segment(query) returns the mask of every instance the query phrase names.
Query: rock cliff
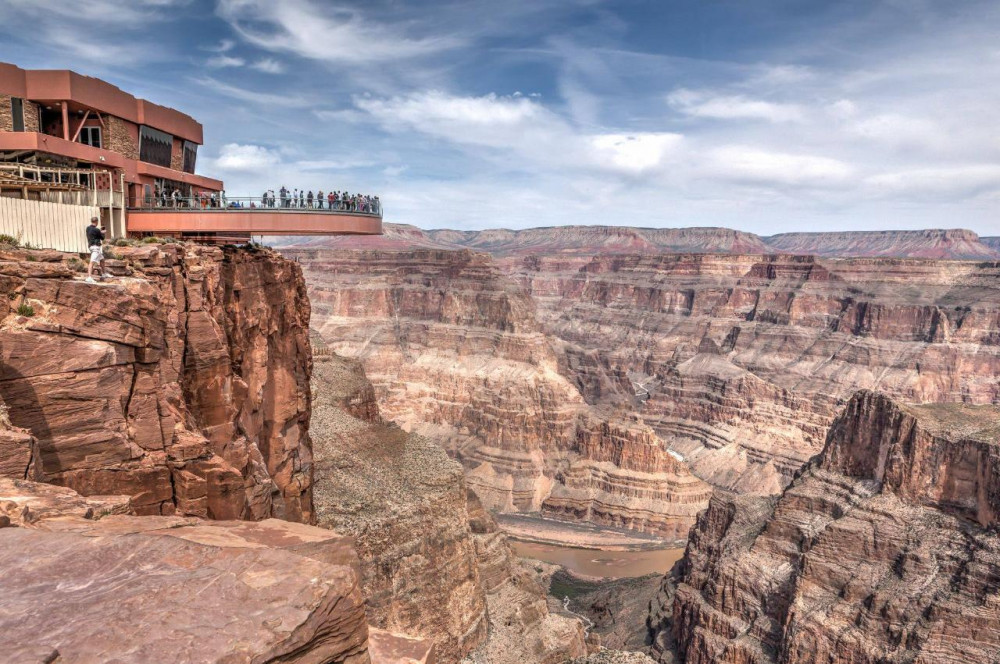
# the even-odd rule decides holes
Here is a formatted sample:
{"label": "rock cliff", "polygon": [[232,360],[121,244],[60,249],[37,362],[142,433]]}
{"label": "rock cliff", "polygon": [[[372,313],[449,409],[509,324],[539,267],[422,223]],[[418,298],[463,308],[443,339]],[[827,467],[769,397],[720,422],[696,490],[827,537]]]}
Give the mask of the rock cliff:
{"label": "rock cliff", "polygon": [[[672,630],[686,663],[913,663],[918,664],[992,662],[1000,658],[1000,610],[995,599],[1000,582],[1000,540],[995,531],[999,486],[996,470],[1000,437],[1000,407],[947,404],[909,406],[878,393],[862,391],[855,395],[831,428],[822,452],[779,498],[717,494],[692,531],[673,606]],[[669,620],[659,623],[661,638]]]}
{"label": "rock cliff", "polygon": [[433,642],[438,663],[453,663],[476,650],[475,661],[495,661],[501,655],[513,662],[558,662],[585,652],[582,626],[578,621],[548,614],[543,590],[524,578],[503,535],[475,497],[467,491],[461,466],[446,455],[443,448],[433,441],[383,421],[372,387],[358,361],[335,356],[318,340],[312,377],[316,512],[319,524],[355,537],[361,561],[362,583],[370,623],[379,628],[412,635]]}
{"label": "rock cliff", "polygon": [[[492,509],[541,511],[671,535],[705,499],[679,462],[713,485],[742,492],[777,493],[820,447],[837,410],[859,389],[878,389],[908,401],[1000,403],[1000,263],[877,258],[836,259],[783,255],[515,255],[495,260],[483,254],[439,250],[373,251],[288,250],[303,265],[315,307],[313,324],[342,352],[362,359],[390,416],[406,428],[444,437],[452,454],[466,465],[469,483]],[[658,438],[673,454],[661,452]]]}
{"label": "rock cliff", "polygon": [[86,284],[73,269],[73,259],[55,252],[0,251],[0,396],[6,402],[12,424],[30,431],[35,440],[12,432],[0,437],[3,474],[64,485],[82,494],[128,494],[138,515],[190,515],[221,519],[263,519],[271,516],[306,522],[312,520],[308,384],[311,362],[308,338],[309,305],[299,267],[271,252],[168,244],[117,248],[109,266],[121,276],[108,283]]}
{"label": "rock cliff", "polygon": [[542,257],[503,260],[502,265],[533,296],[541,329],[562,342],[567,361],[564,372],[580,386],[588,401],[625,403],[639,395],[638,415],[701,477],[722,488],[763,493],[778,492],[801,466],[819,450],[834,415],[856,389],[878,389],[908,401],[1000,403],[1000,263],[882,259],[827,259],[788,255],[719,256],[677,254],[660,256]]}
{"label": "rock cliff", "polygon": [[[467,482],[489,509],[511,511],[538,511],[612,525],[621,525],[671,538],[683,537],[698,510],[705,506],[710,490],[667,451],[650,428],[622,409],[588,404],[579,386],[567,372],[567,355],[538,325],[534,302],[520,286],[501,271],[489,256],[466,251],[345,251],[298,250],[286,252],[304,267],[313,306],[313,326],[336,352],[360,359],[375,388],[382,413],[405,429],[440,441],[465,468]],[[590,357],[573,357],[571,361],[585,366]]]}

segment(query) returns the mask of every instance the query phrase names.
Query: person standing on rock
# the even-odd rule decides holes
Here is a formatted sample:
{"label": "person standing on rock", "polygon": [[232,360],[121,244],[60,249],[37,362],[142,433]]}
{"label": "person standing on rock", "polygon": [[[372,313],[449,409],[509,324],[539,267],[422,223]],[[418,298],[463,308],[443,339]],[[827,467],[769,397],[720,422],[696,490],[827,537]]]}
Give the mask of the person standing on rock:
{"label": "person standing on rock", "polygon": [[100,278],[103,279],[109,276],[104,270],[104,265],[103,242],[105,238],[104,232],[98,225],[99,221],[98,217],[94,216],[86,230],[87,241],[90,252],[90,262],[88,268],[88,274],[86,281],[90,283],[94,283],[93,274],[95,264],[99,265],[100,271]]}

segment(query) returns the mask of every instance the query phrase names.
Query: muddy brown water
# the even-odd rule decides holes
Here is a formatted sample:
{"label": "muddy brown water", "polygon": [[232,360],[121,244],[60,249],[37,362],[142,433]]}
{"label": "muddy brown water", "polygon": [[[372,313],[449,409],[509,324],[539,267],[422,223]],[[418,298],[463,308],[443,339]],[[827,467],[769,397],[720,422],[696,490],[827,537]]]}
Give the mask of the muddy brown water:
{"label": "muddy brown water", "polygon": [[511,545],[517,555],[559,565],[576,574],[589,577],[612,578],[639,577],[654,573],[665,573],[684,555],[684,548],[670,548],[630,551],[604,551],[511,540]]}

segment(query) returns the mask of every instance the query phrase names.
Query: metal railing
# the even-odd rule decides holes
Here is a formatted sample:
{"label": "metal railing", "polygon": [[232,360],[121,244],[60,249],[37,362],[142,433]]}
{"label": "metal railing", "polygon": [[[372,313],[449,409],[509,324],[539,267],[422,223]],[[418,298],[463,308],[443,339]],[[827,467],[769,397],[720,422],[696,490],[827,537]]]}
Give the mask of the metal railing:
{"label": "metal railing", "polygon": [[318,201],[298,200],[264,197],[182,197],[174,198],[169,196],[164,198],[147,197],[130,200],[129,209],[139,211],[199,212],[207,211],[218,212],[257,212],[342,213],[361,214],[382,217],[381,201],[356,197],[345,200],[335,200],[332,204],[327,200]]}

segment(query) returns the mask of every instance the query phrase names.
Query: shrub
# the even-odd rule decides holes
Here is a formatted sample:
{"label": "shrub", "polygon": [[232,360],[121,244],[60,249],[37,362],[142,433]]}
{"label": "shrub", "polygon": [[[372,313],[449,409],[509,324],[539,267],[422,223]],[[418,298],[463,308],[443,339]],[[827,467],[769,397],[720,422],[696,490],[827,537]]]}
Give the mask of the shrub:
{"label": "shrub", "polygon": [[120,255],[113,251],[109,247],[105,247],[103,254],[105,259],[116,260],[120,259]]}
{"label": "shrub", "polygon": [[37,250],[42,248],[29,242],[26,242],[22,244],[22,248],[24,249],[31,250]]}
{"label": "shrub", "polygon": [[118,247],[134,246],[138,245],[138,241],[134,239],[130,238],[120,237],[122,238],[117,238],[111,242],[111,245]]}
{"label": "shrub", "polygon": [[15,248],[20,247],[20,242],[19,238],[6,234],[0,234],[0,245],[4,245]]}
{"label": "shrub", "polygon": [[84,261],[77,257],[72,257],[67,260],[67,265],[72,271],[81,273],[86,271],[87,265]]}
{"label": "shrub", "polygon": [[149,236],[142,238],[141,242],[145,244],[156,244],[163,243],[165,239],[155,236]]}
{"label": "shrub", "polygon": [[33,307],[25,303],[20,303],[17,308],[17,314],[21,316],[30,317],[35,316],[35,311]]}

